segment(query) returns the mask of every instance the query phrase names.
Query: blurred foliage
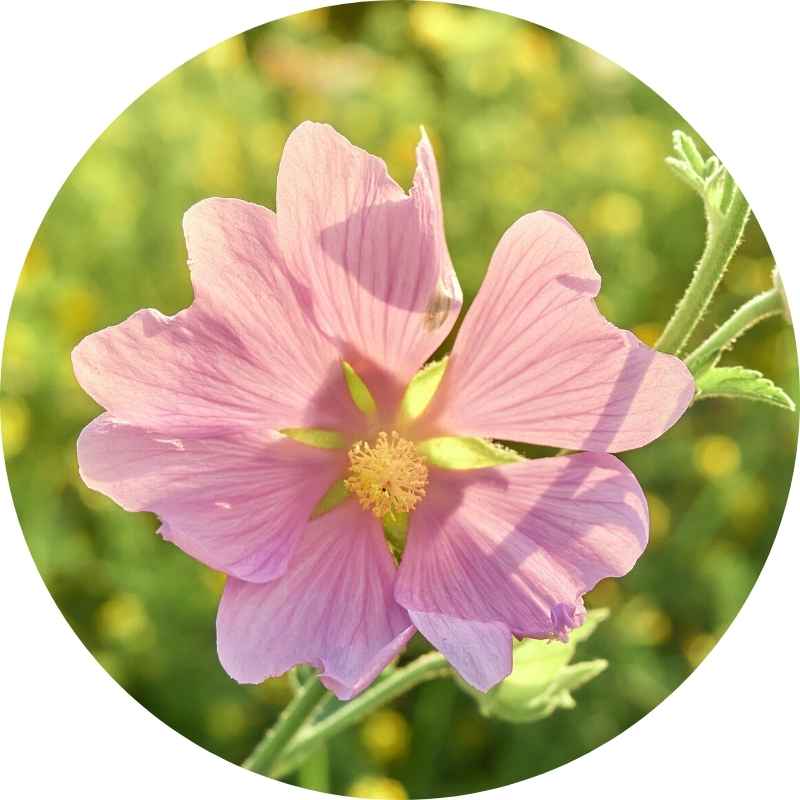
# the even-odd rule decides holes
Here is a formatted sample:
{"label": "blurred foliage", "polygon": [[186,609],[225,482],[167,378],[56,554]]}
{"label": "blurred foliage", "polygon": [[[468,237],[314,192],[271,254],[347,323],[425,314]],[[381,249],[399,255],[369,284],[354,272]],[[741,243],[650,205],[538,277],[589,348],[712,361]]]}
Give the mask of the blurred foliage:
{"label": "blurred foliage", "polygon": [[[223,580],[156,536],[154,516],[126,513],[82,485],[76,469],[75,440],[81,428],[100,411],[73,381],[69,353],[80,338],[148,306],[171,314],[191,302],[180,217],[191,204],[209,195],[233,195],[274,207],[276,169],[287,133],[306,117],[331,123],[358,145],[384,157],[401,185],[410,184],[419,124],[426,126],[439,157],[449,246],[468,302],[478,289],[495,244],[506,228],[525,212],[544,207],[565,215],[585,237],[604,282],[599,306],[610,319],[652,343],[683,290],[703,246],[704,225],[700,200],[664,166],[673,128],[691,129],[667,104],[633,77],[581,45],[514,18],[464,7],[386,2],[343,6],[291,17],[228,40],[177,69],[130,106],[93,145],[60,190],[32,246],[16,294],[5,343],[2,395],[3,439],[14,500],[30,549],[55,600],[81,639],[128,692],[167,724],[204,747],[238,763],[291,695],[286,678],[248,688],[227,678],[216,658],[214,617]],[[582,648],[586,658],[607,659],[610,667],[576,694],[578,707],[527,727],[482,718],[473,699],[448,680],[425,684],[332,743],[298,780],[361,797],[442,796],[499,786],[551,769],[598,746],[638,720],[680,684],[707,654],[743,603],[767,555],[784,508],[795,451],[795,418],[780,409],[720,399],[699,404],[662,440],[624,456],[649,494],[652,543],[634,571],[623,580],[602,582],[589,597],[589,605],[610,607],[612,616]],[[704,329],[707,333],[747,297],[770,286],[771,254],[754,219]],[[791,329],[772,319],[738,342],[735,361],[759,370],[798,397],[795,347]],[[415,639],[411,657],[425,647]]]}

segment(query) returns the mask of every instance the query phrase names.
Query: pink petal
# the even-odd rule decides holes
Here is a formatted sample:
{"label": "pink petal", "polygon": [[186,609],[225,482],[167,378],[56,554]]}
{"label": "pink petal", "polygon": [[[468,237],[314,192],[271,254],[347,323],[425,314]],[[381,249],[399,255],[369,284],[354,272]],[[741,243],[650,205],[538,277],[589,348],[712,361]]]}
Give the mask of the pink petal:
{"label": "pink petal", "polygon": [[457,670],[463,679],[483,693],[512,672],[512,638],[507,625],[497,622],[485,622],[463,619],[450,615],[409,610],[409,615],[416,628],[438,649]]}
{"label": "pink petal", "polygon": [[191,307],[169,318],[154,310],[141,310],[122,323],[86,337],[73,351],[74,372],[83,388],[114,416],[145,427],[180,432],[193,431],[199,428],[222,430],[244,425],[275,429],[287,427],[353,427],[356,412],[344,385],[338,352],[314,327],[302,302],[296,296],[285,273],[277,247],[275,215],[263,207],[236,200],[210,199],[194,205],[186,214],[184,222],[195,300]]}
{"label": "pink petal", "polygon": [[396,570],[378,521],[350,500],[309,523],[283,577],[262,585],[229,578],[218,614],[218,647],[220,660],[228,673],[240,683],[258,683],[268,677],[280,675],[298,663],[308,663],[322,671],[321,681],[341,699],[349,699],[368,686],[404,646],[414,631],[407,614],[394,600],[392,593]]}
{"label": "pink petal", "polygon": [[462,296],[445,243],[437,167],[430,143],[424,133],[417,149],[418,168],[409,196],[388,175],[385,162],[352,145],[328,125],[305,122],[288,138],[279,170],[277,190],[278,223],[283,252],[294,277],[308,288],[317,323],[340,347],[371,388],[380,393],[391,380],[395,395],[445,338],[459,312]]}
{"label": "pink petal", "polygon": [[692,400],[695,383],[680,359],[651,350],[628,332],[618,329],[604,319],[592,301],[601,284],[583,240],[564,219],[544,211],[521,217],[505,234],[494,253],[485,281],[461,328],[442,383],[430,411],[428,426],[441,431],[602,452],[618,451],[639,447],[653,440],[677,421]]}
{"label": "pink petal", "polygon": [[190,555],[216,569],[251,581],[267,581],[283,573],[292,551],[316,503],[344,470],[346,458],[342,452],[308,447],[271,432],[222,434],[214,436],[176,437],[123,423],[104,413],[87,426],[78,439],[78,456],[81,476],[88,487],[103,493],[129,511],[152,511],[162,519],[160,533]]}
{"label": "pink petal", "polygon": [[470,471],[447,471],[432,469],[428,495],[412,515],[408,543],[398,575],[396,598],[409,611],[413,622],[446,656],[467,681],[484,691],[508,674],[511,637],[563,638],[569,630],[582,622],[584,612],[581,596],[603,578],[623,575],[631,568],[647,544],[648,516],[644,496],[634,476],[617,458],[606,454],[584,454],[535,460]]}

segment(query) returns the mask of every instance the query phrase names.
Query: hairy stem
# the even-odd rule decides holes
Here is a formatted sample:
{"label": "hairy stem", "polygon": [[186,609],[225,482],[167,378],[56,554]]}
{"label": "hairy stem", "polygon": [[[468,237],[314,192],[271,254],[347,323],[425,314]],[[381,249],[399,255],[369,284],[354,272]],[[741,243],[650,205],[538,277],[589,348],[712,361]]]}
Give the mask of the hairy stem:
{"label": "hairy stem", "polygon": [[748,203],[738,188],[733,186],[729,203],[723,213],[707,208],[709,222],[706,246],[691,281],[655,347],[662,352],[678,355],[684,347],[711,300],[732,256],[738,247],[750,211]]}
{"label": "hairy stem", "polygon": [[272,777],[280,778],[292,772],[324,742],[362,720],[369,714],[423,682],[452,674],[445,659],[439,652],[432,652],[418,658],[406,666],[398,669],[374,685],[323,720],[301,732],[270,770],[256,769]]}
{"label": "hairy stem", "polygon": [[719,352],[729,348],[742,334],[761,321],[769,317],[778,315],[783,312],[783,302],[778,290],[774,288],[753,297],[732,314],[730,318],[721,325],[701,344],[689,355],[685,359],[686,364],[693,374]]}
{"label": "hairy stem", "polygon": [[275,763],[293,737],[314,711],[327,692],[316,676],[312,676],[300,689],[284,710],[277,721],[269,730],[247,759],[241,765],[250,770],[268,775]]}

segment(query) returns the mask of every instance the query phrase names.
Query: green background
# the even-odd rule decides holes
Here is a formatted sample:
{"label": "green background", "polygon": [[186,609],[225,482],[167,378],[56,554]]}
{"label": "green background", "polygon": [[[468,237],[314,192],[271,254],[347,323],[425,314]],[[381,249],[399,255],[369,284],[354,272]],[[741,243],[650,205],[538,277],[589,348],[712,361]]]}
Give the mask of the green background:
{"label": "green background", "polygon": [[[275,177],[283,143],[293,126],[308,118],[331,123],[355,143],[384,158],[401,186],[410,184],[419,124],[425,124],[438,155],[449,245],[467,301],[473,299],[499,236],[522,214],[541,207],[564,214],[585,237],[604,283],[599,306],[612,321],[652,343],[684,288],[704,241],[701,201],[663,166],[674,127],[691,130],[675,111],[633,77],[579,44],[513,18],[462,7],[388,2],[345,6],[292,17],[232,38],[176,70],[128,108],[89,150],[57,196],[33,244],[16,293],[5,344],[2,391],[3,437],[12,491],[25,536],[46,583],[75,632],[129,693],[174,729],[224,758],[239,762],[290,697],[285,678],[248,688],[231,682],[216,661],[214,618],[223,579],[155,536],[157,520],[149,514],[129,514],[84,487],[76,474],[76,434],[100,409],[76,386],[68,354],[81,337],[149,306],[170,314],[192,302],[180,222],[186,208],[210,195],[237,196],[274,208]],[[322,756],[295,781],[341,793],[394,798],[449,795],[504,785],[558,766],[605,742],[650,711],[696,667],[738,611],[764,563],[783,511],[795,452],[796,424],[793,415],[768,406],[721,400],[698,403],[667,435],[641,451],[624,454],[650,499],[652,542],[636,569],[623,580],[605,581],[589,596],[589,605],[608,606],[613,615],[580,650],[581,658],[608,658],[610,669],[575,695],[579,706],[532,725],[514,726],[480,717],[473,700],[448,681],[422,686],[330,744],[327,769]],[[745,337],[723,361],[757,368],[798,397],[795,349],[790,327],[772,319]],[[769,286],[772,258],[754,220],[703,329],[709,330],[747,297]]]}

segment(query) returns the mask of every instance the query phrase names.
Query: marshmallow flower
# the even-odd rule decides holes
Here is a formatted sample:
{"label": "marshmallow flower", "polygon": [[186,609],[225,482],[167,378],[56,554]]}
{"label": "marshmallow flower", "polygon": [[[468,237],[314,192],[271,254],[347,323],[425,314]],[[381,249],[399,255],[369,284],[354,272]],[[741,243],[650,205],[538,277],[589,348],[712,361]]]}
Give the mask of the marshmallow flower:
{"label": "marshmallow flower", "polygon": [[[693,379],[679,359],[656,352],[604,320],[593,302],[601,284],[583,240],[563,218],[545,211],[523,216],[503,235],[447,361],[419,371],[450,332],[463,301],[445,241],[438,175],[432,148],[424,133],[417,149],[417,170],[408,195],[389,177],[385,165],[325,125],[304,122],[288,138],[278,173],[277,212],[240,200],[213,198],[195,204],[183,218],[195,302],[172,317],[148,309],[84,339],[73,351],[74,371],[82,387],[107,411],[84,428],[77,445],[82,480],[129,510],[157,513],[162,537],[228,577],[218,613],[217,634],[220,662],[235,680],[254,684],[304,662],[321,670],[321,681],[341,699],[351,698],[371,683],[417,631],[439,649],[466,681],[484,692],[511,671],[513,637],[562,638],[584,618],[582,595],[601,579],[628,573],[647,543],[648,515],[644,496],[632,472],[610,453],[646,445],[676,422],[693,398]],[[550,445],[583,453],[527,461],[491,439]]]}

